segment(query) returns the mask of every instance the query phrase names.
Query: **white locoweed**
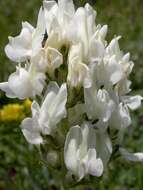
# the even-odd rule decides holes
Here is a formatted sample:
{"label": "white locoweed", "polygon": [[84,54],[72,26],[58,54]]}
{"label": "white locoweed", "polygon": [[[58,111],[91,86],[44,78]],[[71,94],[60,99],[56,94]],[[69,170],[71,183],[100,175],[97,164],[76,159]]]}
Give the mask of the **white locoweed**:
{"label": "white locoweed", "polygon": [[[116,37],[108,44],[105,38],[108,30],[107,24],[103,26],[95,24],[96,15],[96,11],[88,4],[75,10],[75,8],[72,0],[59,0],[57,4],[54,0],[49,1],[44,0],[42,8],[40,10],[36,27],[31,26],[28,22],[22,23],[22,29],[20,34],[16,37],[9,37],[9,42],[5,49],[6,54],[16,65],[16,72],[10,75],[7,82],[0,83],[0,89],[4,91],[7,97],[23,99],[32,98],[33,102],[31,108],[32,112],[32,116],[23,120],[21,127],[23,133],[27,141],[32,144],[45,147],[43,155],[47,154],[46,158],[50,158],[49,164],[51,163],[53,154],[56,158],[63,157],[57,161],[59,166],[63,167],[59,172],[67,172],[75,177],[74,179],[76,183],[90,175],[99,177],[103,174],[114,153],[114,150],[118,143],[119,147],[117,151],[126,159],[132,161],[143,161],[142,153],[138,153],[132,154],[121,147],[121,141],[124,131],[131,123],[130,110],[135,110],[141,105],[142,97],[138,95],[134,96],[128,95],[131,90],[129,76],[133,68],[133,63],[130,59],[130,53],[125,54],[120,50],[119,43],[120,37]],[[116,136],[112,134],[116,131]]]}

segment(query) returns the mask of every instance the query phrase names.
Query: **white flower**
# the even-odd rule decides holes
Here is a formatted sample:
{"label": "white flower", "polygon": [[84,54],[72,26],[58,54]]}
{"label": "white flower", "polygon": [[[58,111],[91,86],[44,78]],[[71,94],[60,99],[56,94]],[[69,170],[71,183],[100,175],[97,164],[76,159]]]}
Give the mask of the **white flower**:
{"label": "white flower", "polygon": [[[72,30],[70,34],[72,39],[76,42],[82,42],[83,50],[83,54],[86,56],[88,52],[89,42],[89,36],[90,38],[93,34],[95,29],[95,21],[96,13],[93,9],[88,3],[87,5],[86,3],[85,8],[79,7],[81,8],[78,8],[73,18],[71,25]],[[72,27],[75,26],[77,27]]]}
{"label": "white flower", "polygon": [[142,162],[143,160],[143,153],[139,152],[140,153],[129,153],[126,149],[122,148],[119,149],[119,150],[122,156],[127,160],[135,162]]}
{"label": "white flower", "polygon": [[73,0],[60,0],[58,1],[59,9],[59,13],[61,16],[61,18],[60,17],[59,20],[61,19],[61,21],[62,23],[62,20],[65,14],[66,15],[67,13],[67,16],[72,17],[74,15],[75,11],[74,4],[73,5]]}
{"label": "white flower", "polygon": [[12,98],[27,99],[25,98],[35,97],[35,95],[41,95],[41,93],[44,87],[45,81],[46,76],[42,73],[37,71],[37,69],[34,64],[31,64],[29,68],[23,68],[20,66],[19,65],[16,69],[16,72],[10,75],[7,82],[0,83],[0,89],[6,92],[6,96]]}
{"label": "white flower", "polygon": [[116,128],[120,130],[124,129],[130,125],[131,123],[131,119],[129,111],[129,109],[134,110],[141,106],[141,102],[143,99],[143,97],[139,96],[140,95],[134,96],[126,96],[124,95],[120,96],[120,92],[118,88],[116,88],[114,93],[111,95],[113,95],[112,97],[114,100],[115,104],[115,108],[112,114],[110,119],[109,124],[111,128]]}
{"label": "white flower", "polygon": [[123,73],[122,66],[115,60],[115,56],[113,56],[108,59],[104,59],[99,61],[100,62],[94,63],[92,65],[92,69],[94,70],[95,80],[97,84],[98,88],[100,88],[100,86],[104,86],[107,89],[111,88],[111,87],[119,82],[123,77]]}
{"label": "white flower", "polygon": [[23,134],[28,142],[32,144],[37,144],[35,145],[42,144],[44,142],[41,134],[42,133],[42,129],[38,122],[38,120],[40,112],[40,108],[38,104],[36,103],[38,102],[33,101],[31,108],[32,112],[32,118],[27,118],[23,120],[21,126],[22,126],[22,130]]}
{"label": "white flower", "polygon": [[109,121],[109,125],[111,128],[115,128],[119,130],[125,129],[127,127],[131,124],[131,120],[129,110],[127,105],[123,102],[119,93],[118,88],[115,88],[112,92],[112,97],[114,101],[115,105],[115,108],[113,112]]}
{"label": "white flower", "polygon": [[89,62],[97,59],[102,57],[104,54],[104,49],[105,43],[104,39],[106,35],[107,31],[107,26],[102,26],[104,27],[98,26],[96,27],[95,23],[96,13],[92,7],[88,4],[86,4],[84,8],[78,8],[74,16],[70,26],[72,29],[70,33],[71,38],[74,43],[82,43],[82,53],[83,59],[85,62]]}
{"label": "white flower", "polygon": [[106,49],[105,59],[104,57],[105,62],[107,62],[112,59],[114,63],[114,64],[118,64],[119,69],[122,74],[120,72],[120,76],[117,82],[118,82],[122,79],[128,76],[131,72],[133,68],[134,64],[131,60],[130,62],[130,54],[128,53],[124,55],[122,51],[120,50],[119,43],[120,36],[115,38],[114,38],[110,43]]}
{"label": "white flower", "polygon": [[48,72],[50,74],[54,72],[54,70],[58,68],[62,63],[63,65],[63,57],[61,53],[56,49],[54,48],[49,47],[45,48],[42,48],[36,55],[32,57],[31,61],[35,64],[36,64],[39,70],[45,73]]}
{"label": "white flower", "polygon": [[100,89],[98,90],[95,85],[91,85],[93,86],[90,88],[86,88],[84,89],[85,107],[86,112],[89,119],[96,120],[99,122],[95,124],[98,125],[100,129],[105,128],[108,126],[108,122],[111,116],[111,115],[115,108],[114,102],[110,97],[109,93],[104,89]]}
{"label": "white flower", "polygon": [[[119,46],[118,41],[120,37],[116,37],[118,38],[114,38],[106,48],[104,55],[102,55],[102,59],[99,60],[93,59],[91,66],[91,69],[95,76],[95,80],[98,88],[100,88],[100,86],[104,86],[105,88],[109,90],[114,85],[122,85],[122,87],[125,91],[125,89],[129,83],[128,84],[127,78],[130,73],[131,73],[133,66],[134,65],[132,61],[129,61],[130,57],[130,54],[128,53],[124,55],[123,56],[123,52],[121,52]],[[96,51],[92,48],[94,51],[94,52]]]}
{"label": "white flower", "polygon": [[120,96],[124,96],[124,95],[129,93],[130,91],[131,93],[131,86],[132,82],[131,81],[127,79],[127,77],[123,78],[116,86],[116,90],[118,91],[118,95]]}
{"label": "white flower", "polygon": [[88,59],[90,63],[97,62],[103,59],[105,52],[105,47],[106,43],[105,38],[107,31],[107,25],[102,26],[104,27],[98,26],[97,27],[97,28],[94,34],[90,39],[89,44],[89,51],[87,57],[88,55]]}
{"label": "white flower", "polygon": [[69,44],[70,40],[69,35],[70,30],[69,26],[75,11],[74,5],[72,0],[59,0],[58,3],[58,4],[54,1],[44,1],[43,6],[44,4],[45,12],[45,17],[47,30],[48,34],[48,38],[46,44],[46,46],[49,46],[54,48],[59,49],[64,45],[65,45]]}
{"label": "white flower", "polygon": [[94,137],[96,133],[96,138],[93,138],[92,136],[93,141],[96,140],[96,150],[99,156],[102,160],[104,167],[105,168],[106,168],[112,154],[112,143],[110,138],[107,132],[108,131],[102,131],[99,129],[94,128],[94,127],[92,124],[90,127],[95,129],[93,129],[92,133],[94,133]]}
{"label": "white flower", "polygon": [[122,130],[126,128],[131,124],[131,120],[129,111],[127,105],[125,105],[121,102],[122,103],[116,104],[116,106],[113,113],[112,113],[111,117],[109,121],[109,125],[111,128],[115,128],[119,130]]}
{"label": "white flower", "polygon": [[122,102],[128,106],[131,110],[135,110],[141,106],[141,102],[143,99],[143,97],[139,95],[135,95],[137,96],[122,96],[121,98]]}
{"label": "white flower", "polygon": [[81,180],[84,176],[88,174],[99,177],[100,176],[102,175],[103,171],[103,164],[101,159],[99,158],[97,158],[95,143],[95,139],[93,139],[93,134],[90,129],[89,126],[85,125],[81,127],[77,126],[71,127],[67,135],[64,150],[64,157],[66,166],[71,173],[75,175],[78,179],[79,180]]}
{"label": "white flower", "polygon": [[43,3],[44,11],[45,23],[47,32],[49,35],[50,28],[54,18],[56,16],[58,8],[56,1],[52,0],[50,1],[44,0]]}
{"label": "white flower", "polygon": [[82,59],[81,44],[77,44],[72,46],[71,47],[69,51],[68,62],[68,73],[67,80],[70,84],[71,86],[76,87],[80,86],[89,87],[91,86],[91,81],[89,69],[87,65],[82,62]]}
{"label": "white flower", "polygon": [[47,94],[44,101],[43,102],[41,107],[39,106],[37,102],[34,101],[32,105],[32,118],[27,118],[23,120],[22,125],[22,130],[25,137],[29,143],[34,144],[39,144],[43,142],[41,135],[41,134],[46,135],[48,135],[52,133],[56,129],[57,125],[61,120],[62,119],[66,117],[66,107],[65,107],[67,100],[67,91],[66,84],[63,84],[60,89],[57,84],[54,82],[50,82],[50,85],[49,83]]}
{"label": "white flower", "polygon": [[130,53],[126,53],[124,56],[123,52],[120,49],[119,44],[119,40],[121,37],[119,36],[115,38],[114,38],[107,47],[106,49],[106,53],[105,57],[108,58],[112,57],[113,55],[115,58],[115,60],[119,63],[117,64],[121,64],[125,73],[128,75],[130,74],[133,68],[134,64],[131,60],[130,62]]}
{"label": "white flower", "polygon": [[42,41],[44,37],[45,30],[45,26],[44,15],[42,8],[41,8],[39,12],[37,27],[35,28],[27,22],[22,23],[22,30],[19,36],[15,37],[9,37],[9,43],[5,48],[6,55],[13,61],[18,63],[26,61],[26,60],[31,58],[31,56],[37,52],[42,46]]}
{"label": "white flower", "polygon": [[[139,96],[129,96],[131,82],[128,78],[133,68],[134,64],[130,59],[130,53],[125,54],[120,50],[119,43],[120,37],[115,37],[108,45],[105,39],[107,34],[108,29],[107,25],[102,26],[95,23],[96,15],[96,11],[87,3],[83,8],[81,7],[75,10],[73,0],[43,0],[43,5],[39,12],[37,24],[35,28],[27,22],[22,23],[22,29],[19,35],[15,37],[9,37],[9,42],[5,49],[6,54],[10,59],[18,64],[16,71],[10,75],[7,82],[0,83],[0,89],[4,91],[7,97],[23,99],[29,98],[38,99],[40,102],[33,101],[31,108],[32,112],[32,116],[24,119],[21,125],[22,132],[28,142],[35,145],[42,145],[43,149],[44,156],[52,166],[62,164],[63,160],[61,160],[57,163],[60,154],[63,153],[65,165],[68,170],[67,178],[72,176],[72,179],[78,182],[88,175],[100,177],[101,176],[116,152],[116,146],[121,143],[125,129],[131,124],[130,110],[136,110],[141,104],[143,97]],[[143,153],[129,153],[125,148],[119,148],[119,151],[126,160],[135,161],[143,161]],[[61,144],[60,150],[55,150],[54,142]],[[49,152],[44,152],[47,142],[50,147]],[[52,162],[53,154],[56,161]],[[68,131],[65,127],[69,128],[68,134],[64,134]],[[25,67],[21,67],[24,63],[20,62],[25,62]],[[54,141],[48,139],[54,138]],[[65,143],[63,148],[64,139]],[[68,83],[62,83],[63,81]]]}

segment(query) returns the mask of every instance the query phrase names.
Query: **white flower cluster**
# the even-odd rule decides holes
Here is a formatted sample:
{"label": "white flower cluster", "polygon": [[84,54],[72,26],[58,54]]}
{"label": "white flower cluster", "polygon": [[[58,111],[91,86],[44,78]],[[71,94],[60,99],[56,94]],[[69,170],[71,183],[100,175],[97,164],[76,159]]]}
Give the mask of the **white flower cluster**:
{"label": "white flower cluster", "polygon": [[134,161],[143,161],[143,153],[139,153],[131,154],[121,147],[121,142],[124,130],[131,124],[130,111],[138,108],[141,104],[142,97],[138,95],[136,96],[129,96],[131,82],[127,79],[132,70],[134,64],[130,59],[130,53],[125,54],[120,50],[118,41],[121,37],[115,37],[108,45],[105,39],[107,32],[107,26],[95,25],[96,11],[88,4],[75,10],[74,5],[72,0],[59,0],[58,4],[54,0],[48,1],[44,0],[39,13],[36,29],[27,22],[22,22],[22,32],[16,37],[9,37],[9,42],[5,49],[6,55],[14,62],[16,62],[16,72],[9,76],[8,82],[0,83],[0,89],[6,92],[7,97],[23,99],[30,98],[34,99],[32,106],[32,117],[24,119],[22,123],[22,132],[29,143],[37,145],[47,146],[47,150],[58,152],[51,144],[56,142],[56,146],[60,147],[63,152],[64,163],[69,173],[75,176],[78,181],[88,175],[101,176],[109,161],[114,151],[114,147],[118,145],[118,152],[127,159]]}

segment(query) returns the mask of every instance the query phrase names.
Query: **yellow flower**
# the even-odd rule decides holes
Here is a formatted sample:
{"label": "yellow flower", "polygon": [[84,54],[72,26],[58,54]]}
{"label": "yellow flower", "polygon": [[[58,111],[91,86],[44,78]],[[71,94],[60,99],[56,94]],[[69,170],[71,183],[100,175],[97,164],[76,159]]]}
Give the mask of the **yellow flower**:
{"label": "yellow flower", "polygon": [[3,106],[3,107],[0,111],[0,121],[5,122],[16,121],[20,121],[25,118],[25,117],[31,113],[31,107],[32,101],[28,99],[26,100],[21,104],[16,103],[14,104],[10,104]]}
{"label": "yellow flower", "polygon": [[19,104],[7,104],[9,105],[5,105],[3,108],[3,109],[0,110],[0,117],[1,121],[5,121],[3,122],[10,121],[17,121],[22,120],[25,116],[25,114],[23,112],[23,106]]}
{"label": "yellow flower", "polygon": [[29,110],[30,110],[32,102],[30,99],[26,99],[23,104],[24,108],[28,109]]}

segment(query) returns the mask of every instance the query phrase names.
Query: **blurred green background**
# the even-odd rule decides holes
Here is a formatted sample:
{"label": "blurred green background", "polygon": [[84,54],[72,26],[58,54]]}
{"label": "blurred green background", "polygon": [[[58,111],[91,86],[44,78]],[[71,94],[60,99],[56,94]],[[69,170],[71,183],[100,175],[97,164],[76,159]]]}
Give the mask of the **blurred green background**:
{"label": "blurred green background", "polygon": [[[28,144],[23,137],[19,127],[20,123],[20,118],[19,121],[13,120],[13,122],[0,122],[0,190],[55,190],[54,184],[46,168],[39,162],[37,150]],[[143,0],[74,0],[76,7],[83,5],[87,2],[94,6],[98,13],[96,23],[108,24],[109,28],[107,40],[111,40],[116,35],[121,35],[120,45],[124,52],[131,52],[132,59],[135,63],[135,66],[131,75],[133,94],[139,93],[143,96]],[[27,21],[31,23],[35,26],[38,13],[42,0],[0,0],[0,82],[7,80],[9,74],[15,69],[14,64],[7,59],[4,52],[4,48],[8,41],[8,36],[10,35],[15,36],[21,31],[21,21]],[[143,164],[126,163],[121,159],[119,159],[114,161],[109,167],[109,174],[99,186],[98,190],[143,190]],[[130,126],[129,132],[125,140],[125,144],[134,151],[143,150],[143,108],[141,108],[132,114],[132,126]],[[4,96],[4,93],[0,92],[0,110],[5,105],[11,102],[17,102],[18,100],[10,100]]]}

